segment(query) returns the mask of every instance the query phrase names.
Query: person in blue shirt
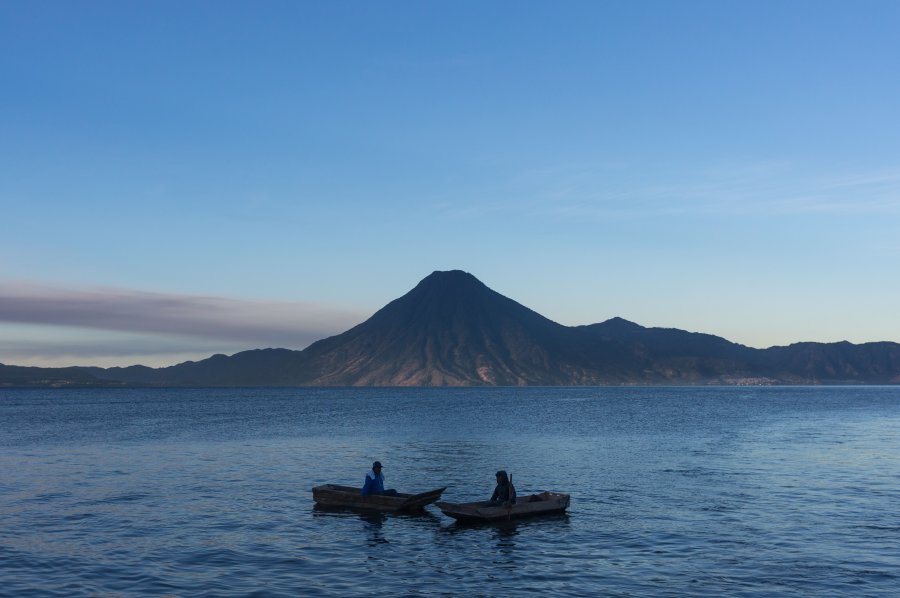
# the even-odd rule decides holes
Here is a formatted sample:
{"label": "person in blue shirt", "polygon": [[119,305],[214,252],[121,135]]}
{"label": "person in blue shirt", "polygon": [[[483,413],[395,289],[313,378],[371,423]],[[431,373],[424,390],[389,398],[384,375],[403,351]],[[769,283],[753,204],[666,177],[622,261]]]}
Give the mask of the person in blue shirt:
{"label": "person in blue shirt", "polygon": [[382,465],[379,461],[375,461],[372,466],[372,469],[367,473],[364,485],[361,490],[361,496],[378,495],[397,496],[397,491],[393,489],[384,490],[384,477],[382,473]]}

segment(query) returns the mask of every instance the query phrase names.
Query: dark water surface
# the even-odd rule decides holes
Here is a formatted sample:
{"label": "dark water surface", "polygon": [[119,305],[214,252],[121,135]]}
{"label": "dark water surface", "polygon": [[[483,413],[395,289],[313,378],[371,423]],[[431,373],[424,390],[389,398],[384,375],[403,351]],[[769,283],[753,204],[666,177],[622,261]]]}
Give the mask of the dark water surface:
{"label": "dark water surface", "polygon": [[[197,390],[0,390],[0,596],[524,596],[642,596],[897,595],[900,590],[900,388],[720,388]],[[411,492],[447,485],[446,501],[484,499],[491,493],[495,469],[510,469],[520,494],[547,489],[572,493],[568,515],[497,526],[459,526],[432,507],[422,516],[385,516],[315,510],[309,489],[326,482],[360,485],[371,462],[384,461],[387,486]]]}

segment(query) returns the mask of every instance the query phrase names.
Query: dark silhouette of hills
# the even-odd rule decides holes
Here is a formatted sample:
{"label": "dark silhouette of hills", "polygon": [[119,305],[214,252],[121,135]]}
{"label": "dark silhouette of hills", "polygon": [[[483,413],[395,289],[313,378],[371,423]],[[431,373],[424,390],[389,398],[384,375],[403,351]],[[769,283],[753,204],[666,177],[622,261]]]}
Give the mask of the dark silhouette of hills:
{"label": "dark silhouette of hills", "polygon": [[620,318],[586,326],[568,327],[554,322],[489,288],[470,274],[461,271],[433,272],[405,295],[386,305],[363,323],[339,335],[320,340],[301,351],[281,349],[254,350],[161,368],[134,366],[123,368],[28,368],[0,365],[0,385],[290,386],[380,386],[700,384],[900,384],[900,344],[885,342],[856,345],[849,343],[804,343],[766,349],[750,348],[716,336],[673,329],[647,328]]}

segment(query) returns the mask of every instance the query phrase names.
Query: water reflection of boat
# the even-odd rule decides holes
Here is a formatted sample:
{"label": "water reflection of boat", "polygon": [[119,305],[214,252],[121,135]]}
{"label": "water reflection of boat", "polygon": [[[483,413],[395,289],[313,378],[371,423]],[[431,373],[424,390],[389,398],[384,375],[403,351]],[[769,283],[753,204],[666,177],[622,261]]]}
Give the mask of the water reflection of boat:
{"label": "water reflection of boat", "polygon": [[458,503],[439,502],[435,505],[445,514],[461,522],[482,522],[501,521],[564,512],[570,503],[570,495],[565,493],[549,492],[542,493],[521,497],[516,504],[509,506],[498,506],[488,501],[465,503]]}
{"label": "water reflection of boat", "polygon": [[399,493],[395,495],[373,495],[361,496],[359,488],[355,487],[332,484],[326,484],[312,488],[314,500],[317,504],[332,507],[341,507],[357,509],[393,512],[412,511],[420,511],[427,505],[437,501],[446,487],[440,488],[417,494]]}

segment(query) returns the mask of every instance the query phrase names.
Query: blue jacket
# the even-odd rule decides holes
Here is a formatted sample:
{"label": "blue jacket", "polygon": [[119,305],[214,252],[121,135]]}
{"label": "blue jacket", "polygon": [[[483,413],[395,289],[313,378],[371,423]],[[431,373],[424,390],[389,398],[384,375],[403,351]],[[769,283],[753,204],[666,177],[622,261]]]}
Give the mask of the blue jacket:
{"label": "blue jacket", "polygon": [[384,494],[384,478],[383,474],[376,474],[372,469],[367,473],[364,485],[361,490],[361,496],[374,495],[379,495]]}

